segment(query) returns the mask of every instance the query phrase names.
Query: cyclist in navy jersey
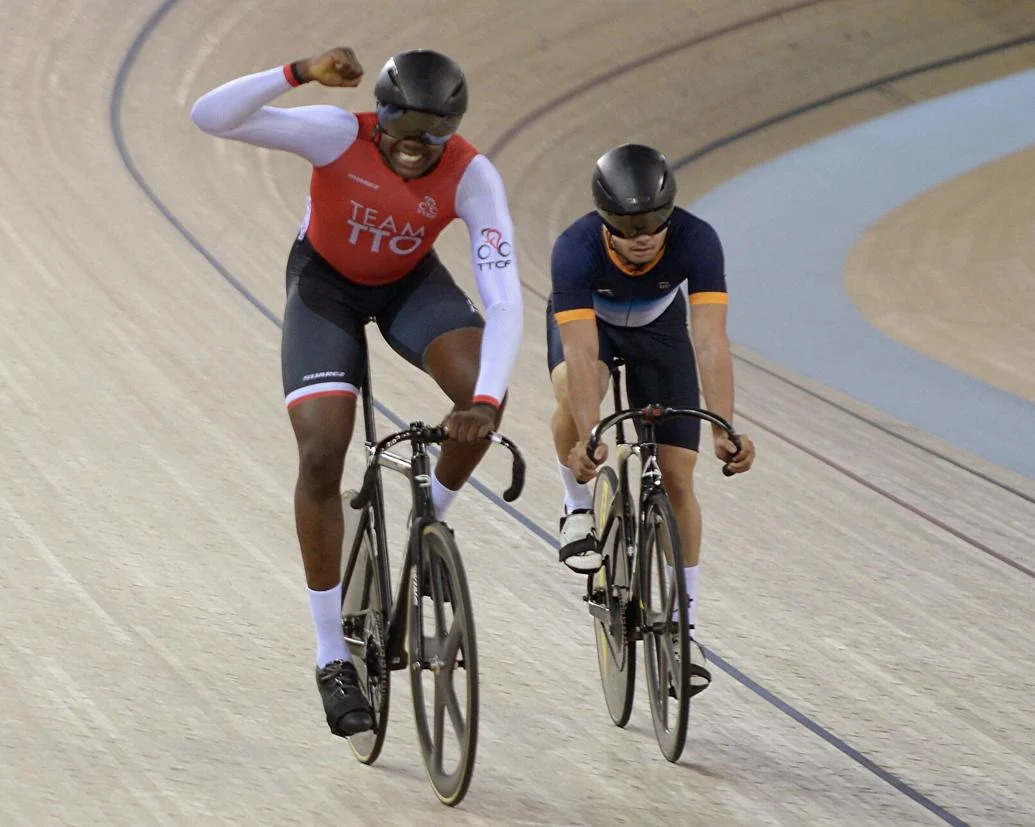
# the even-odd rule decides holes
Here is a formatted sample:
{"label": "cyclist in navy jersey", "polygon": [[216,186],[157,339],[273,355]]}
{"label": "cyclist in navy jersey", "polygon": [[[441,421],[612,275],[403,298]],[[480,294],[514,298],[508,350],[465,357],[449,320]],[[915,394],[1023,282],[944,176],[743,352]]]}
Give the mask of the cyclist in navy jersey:
{"label": "cyclist in navy jersey", "polygon": [[[629,402],[633,407],[654,403],[683,408],[699,407],[698,372],[708,408],[732,423],[734,397],[732,364],[726,332],[727,293],[722,246],[712,226],[674,204],[676,183],[665,157],[652,148],[630,144],[607,151],[597,162],[591,187],[597,209],[574,222],[555,241],[551,264],[552,291],[547,310],[548,362],[557,403],[551,424],[565,496],[560,528],[560,560],[577,573],[592,573],[602,565],[596,541],[589,480],[608,453],[601,444],[593,461],[586,454],[586,442],[608,388],[610,358],[624,358]],[[693,487],[693,474],[698,454],[700,421],[682,417],[659,424],[656,430],[661,471],[674,509],[683,545],[691,637],[695,625],[702,518]],[[712,428],[715,455],[739,474],[750,469],[754,456],[753,442],[745,435],[739,452],[721,429]],[[703,652],[692,646],[692,690],[699,691],[711,682],[707,670],[693,660],[703,660]],[[689,336],[687,307],[694,337]]]}

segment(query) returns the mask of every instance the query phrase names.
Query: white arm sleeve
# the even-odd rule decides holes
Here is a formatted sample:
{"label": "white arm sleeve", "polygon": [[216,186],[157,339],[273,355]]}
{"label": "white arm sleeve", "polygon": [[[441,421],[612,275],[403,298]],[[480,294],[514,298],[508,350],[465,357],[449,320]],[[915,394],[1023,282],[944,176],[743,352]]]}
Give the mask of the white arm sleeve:
{"label": "white arm sleeve", "polygon": [[474,397],[488,397],[499,403],[503,400],[520,345],[523,325],[523,313],[521,287],[514,251],[514,235],[502,178],[489,159],[477,154],[464,172],[456,193],[456,211],[466,224],[470,233],[472,261],[480,297],[484,306],[486,324],[483,336],[479,373]]}
{"label": "white arm sleeve", "polygon": [[354,114],[338,107],[323,105],[288,108],[269,107],[265,104],[292,88],[285,77],[283,69],[279,67],[232,80],[205,94],[195,102],[191,114],[193,122],[206,133],[263,147],[288,151],[301,156],[315,166],[323,166],[338,158],[353,142],[358,132],[358,122]]}

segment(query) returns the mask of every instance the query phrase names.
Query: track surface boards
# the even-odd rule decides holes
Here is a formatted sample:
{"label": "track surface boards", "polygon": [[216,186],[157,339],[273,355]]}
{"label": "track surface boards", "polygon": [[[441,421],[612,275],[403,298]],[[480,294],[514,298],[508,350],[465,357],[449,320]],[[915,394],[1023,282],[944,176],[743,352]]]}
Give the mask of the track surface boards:
{"label": "track surface boards", "polygon": [[[0,823],[201,823],[714,824],[1031,823],[1035,816],[1035,754],[1032,707],[1035,486],[737,349],[740,426],[757,438],[760,460],[750,475],[727,482],[711,460],[698,473],[707,530],[700,628],[720,667],[714,687],[694,702],[689,743],[681,765],[667,765],[654,742],[642,683],[628,731],[611,726],[603,702],[581,582],[560,567],[550,544],[561,496],[549,439],[543,315],[550,245],[557,231],[588,207],[588,170],[602,150],[624,140],[650,141],[677,158],[787,111],[861,83],[1019,36],[1032,24],[1028,3],[701,0],[697,2],[575,3],[385,2],[356,13],[337,3],[43,1],[0,8],[6,46],[0,98],[0,244],[4,265],[0,334],[0,534],[5,569],[0,588]],[[192,100],[221,81],[319,51],[339,40],[355,47],[369,74],[358,91],[296,90],[282,104],[330,101],[367,109],[376,70],[392,51],[424,44],[452,53],[468,70],[473,101],[464,134],[492,155],[508,183],[526,292],[526,336],[504,429],[526,452],[529,484],[514,516],[472,488],[452,511],[472,588],[483,667],[481,737],[473,788],[456,813],[436,805],[418,756],[406,684],[397,681],[387,745],[378,765],[364,768],[326,731],[313,681],[311,633],[290,508],[296,458],[281,400],[278,354],[284,259],[302,212],[308,170],[300,160],[202,136],[187,118]],[[1035,65],[1033,47],[1020,45],[841,99],[714,149],[679,173],[684,200],[777,153],[909,103]],[[399,419],[436,419],[447,410],[436,389],[376,342],[373,369],[381,403]],[[452,227],[439,245],[459,282],[473,291],[463,227]],[[493,493],[507,485],[506,457],[490,457],[477,477]],[[353,449],[346,482],[355,483],[361,455]]]}

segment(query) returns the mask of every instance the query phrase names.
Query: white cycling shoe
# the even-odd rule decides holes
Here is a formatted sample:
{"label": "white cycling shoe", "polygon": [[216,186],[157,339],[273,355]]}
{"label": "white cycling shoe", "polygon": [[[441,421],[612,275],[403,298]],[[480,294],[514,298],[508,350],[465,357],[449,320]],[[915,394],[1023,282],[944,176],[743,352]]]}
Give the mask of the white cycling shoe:
{"label": "white cycling shoe", "polygon": [[560,518],[560,542],[559,559],[570,569],[581,574],[592,574],[602,566],[602,558],[597,543],[594,514],[591,509],[576,509]]}

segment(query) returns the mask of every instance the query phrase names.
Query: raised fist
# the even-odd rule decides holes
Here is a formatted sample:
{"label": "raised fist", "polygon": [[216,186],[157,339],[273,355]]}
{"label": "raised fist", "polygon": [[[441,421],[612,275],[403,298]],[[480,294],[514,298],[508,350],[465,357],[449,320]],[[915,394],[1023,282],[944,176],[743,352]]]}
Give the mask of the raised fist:
{"label": "raised fist", "polygon": [[334,87],[357,87],[363,77],[363,70],[353,50],[348,47],[336,47],[319,55],[296,63],[299,73],[303,81],[315,81],[325,86]]}

